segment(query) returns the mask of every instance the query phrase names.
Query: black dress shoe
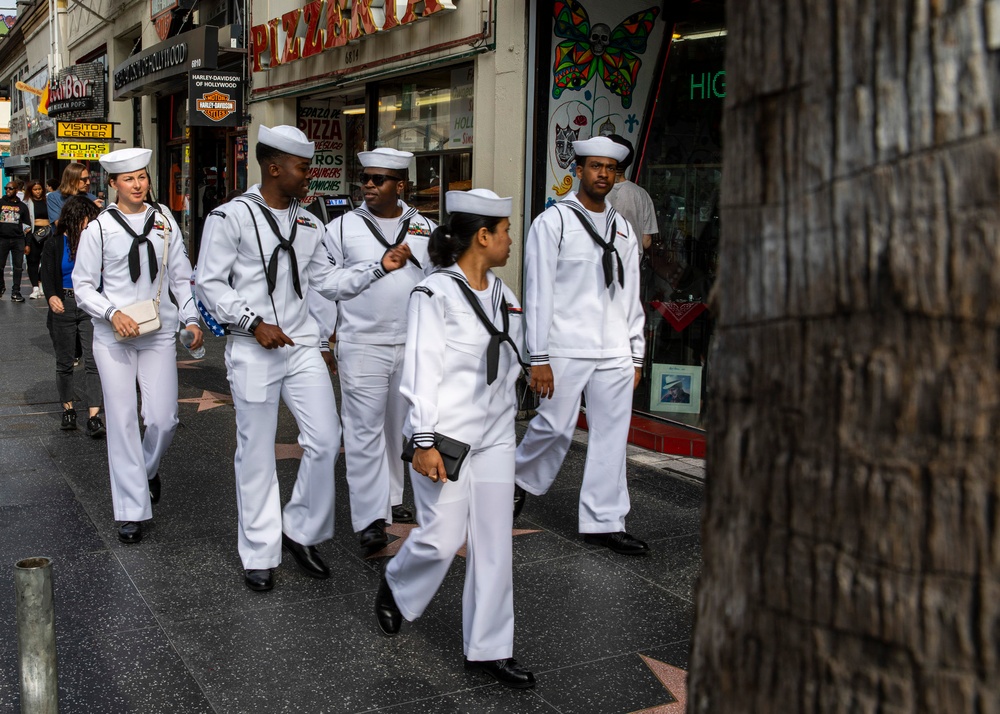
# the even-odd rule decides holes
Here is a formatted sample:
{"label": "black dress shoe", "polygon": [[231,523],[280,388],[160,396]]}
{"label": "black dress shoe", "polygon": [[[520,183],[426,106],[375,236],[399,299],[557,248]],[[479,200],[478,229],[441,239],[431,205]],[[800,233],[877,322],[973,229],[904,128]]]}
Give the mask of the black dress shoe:
{"label": "black dress shoe", "polygon": [[524,489],[516,485],[514,486],[513,506],[513,517],[516,521],[522,511],[526,501],[527,493]]}
{"label": "black dress shoe", "polygon": [[365,528],[359,535],[359,544],[365,550],[367,554],[371,554],[380,550],[386,546],[388,541],[385,530],[386,524],[384,519],[378,519]]}
{"label": "black dress shoe", "polygon": [[392,506],[391,512],[392,514],[392,519],[394,523],[414,523],[414,513],[401,504]]}
{"label": "black dress shoe", "polygon": [[148,480],[148,484],[151,503],[156,504],[159,502],[161,493],[161,481],[158,472],[153,478]]}
{"label": "black dress shoe", "polygon": [[380,629],[385,635],[392,636],[399,632],[402,622],[402,616],[396,604],[391,590],[383,572],[375,600],[375,612],[378,625]]}
{"label": "black dress shoe", "polygon": [[143,534],[142,525],[138,522],[124,522],[118,529],[118,537],[121,542],[128,544],[137,543],[141,541]]}
{"label": "black dress shoe", "polygon": [[528,689],[535,687],[535,680],[533,673],[519,666],[514,658],[486,661],[473,661],[466,658],[464,662],[466,670],[481,671],[493,676],[501,685],[511,688],[520,689]]}
{"label": "black dress shoe", "polygon": [[299,567],[309,576],[320,579],[325,579],[330,577],[330,571],[320,558],[315,546],[305,546],[300,544],[293,540],[283,533],[282,538],[283,545],[292,555]]}
{"label": "black dress shoe", "polygon": [[637,539],[625,532],[614,532],[616,533],[593,534],[584,534],[584,539],[586,543],[606,547],[614,552],[625,555],[646,555],[649,551],[648,545],[643,541]]}
{"label": "black dress shoe", "polygon": [[273,579],[271,569],[247,569],[245,572],[245,584],[250,589],[258,592],[271,590],[273,587]]}

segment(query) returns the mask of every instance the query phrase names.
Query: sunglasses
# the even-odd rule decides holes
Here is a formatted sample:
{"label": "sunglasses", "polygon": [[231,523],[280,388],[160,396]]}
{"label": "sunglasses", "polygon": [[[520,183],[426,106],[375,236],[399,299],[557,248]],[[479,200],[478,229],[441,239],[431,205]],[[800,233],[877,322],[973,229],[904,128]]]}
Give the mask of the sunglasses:
{"label": "sunglasses", "polygon": [[395,181],[403,181],[404,179],[396,176],[383,174],[363,172],[360,175],[361,184],[364,185],[371,181],[376,187],[380,187],[384,184],[386,180]]}
{"label": "sunglasses", "polygon": [[88,184],[91,180],[90,176],[81,176],[79,180],[81,181],[88,182]]}
{"label": "sunglasses", "polygon": [[8,186],[5,190],[7,192],[14,192],[16,191],[15,187]]}

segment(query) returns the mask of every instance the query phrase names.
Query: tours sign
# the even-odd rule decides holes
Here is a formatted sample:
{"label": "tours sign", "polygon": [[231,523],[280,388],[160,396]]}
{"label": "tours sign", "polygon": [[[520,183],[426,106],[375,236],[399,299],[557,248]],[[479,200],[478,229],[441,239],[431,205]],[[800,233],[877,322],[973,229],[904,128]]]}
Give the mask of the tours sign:
{"label": "tours sign", "polygon": [[76,161],[91,160],[96,160],[110,151],[110,146],[106,143],[81,140],[79,141],[57,141],[57,158]]}
{"label": "tours sign", "polygon": [[243,83],[239,73],[218,71],[191,71],[189,78],[189,126],[228,126],[233,127],[242,125]]}

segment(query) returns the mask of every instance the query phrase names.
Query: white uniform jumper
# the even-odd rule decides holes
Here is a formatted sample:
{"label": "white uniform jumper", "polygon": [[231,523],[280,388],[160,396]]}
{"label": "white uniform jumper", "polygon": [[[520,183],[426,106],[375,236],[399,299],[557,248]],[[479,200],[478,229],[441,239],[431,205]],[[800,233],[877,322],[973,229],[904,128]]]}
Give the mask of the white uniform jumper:
{"label": "white uniform jumper", "polygon": [[[469,660],[496,660],[513,655],[512,511],[508,505],[513,497],[516,399],[514,386],[521,367],[512,346],[500,343],[497,375],[492,384],[487,384],[487,354],[490,337],[452,276],[468,282],[458,266],[435,273],[414,289],[409,304],[409,321],[401,391],[410,405],[408,428],[417,444],[432,445],[435,431],[472,446],[457,481],[434,482],[414,472],[412,482],[420,526],[413,530],[396,557],[386,565],[385,575],[402,616],[411,621],[421,616],[442,582],[458,549],[467,542],[467,560],[463,602],[464,653]],[[522,344],[523,327],[517,301],[500,279],[488,272],[488,288],[477,295],[497,329],[503,329],[501,297],[508,302],[509,334],[515,344]]]}
{"label": "white uniform jumper", "polygon": [[[304,299],[311,289],[330,300],[350,298],[384,275],[379,259],[346,271],[334,267],[322,243],[322,224],[293,200],[286,211],[274,210],[265,204],[257,185],[241,196],[211,212],[205,221],[196,287],[198,297],[220,323],[229,325],[226,364],[236,410],[237,448],[234,458],[239,516],[239,551],[245,569],[270,569],[281,563],[281,530],[300,545],[314,545],[333,536],[334,468],[340,445],[340,426],[329,373],[319,353],[320,333]],[[279,398],[289,407],[300,429],[298,441],[304,451],[291,499],[282,511],[279,497],[274,448]],[[296,345],[267,350],[246,330],[259,314],[269,324],[277,324]]]}
{"label": "white uniform jumper", "polygon": [[[596,224],[572,191],[566,198],[543,212],[531,225],[525,247],[525,306],[526,339],[532,365],[550,364],[554,378],[554,397],[541,399],[537,416],[532,420],[516,454],[517,484],[533,495],[545,494],[555,479],[569,447],[577,421],[582,393],[586,396],[589,440],[579,507],[579,533],[611,533],[625,530],[624,519],[630,508],[626,479],[626,447],[630,419],[635,368],[642,366],[645,348],[643,332],[644,317],[639,298],[638,242],[628,222],[605,203],[605,222]],[[609,248],[601,248],[584,226],[585,220]]]}
{"label": "white uniform jumper", "polygon": [[353,530],[361,531],[379,518],[391,523],[391,506],[402,502],[404,483],[404,465],[401,459],[401,435],[406,414],[406,403],[399,391],[407,325],[406,306],[410,291],[434,269],[427,252],[428,240],[436,225],[400,200],[401,216],[389,220],[376,218],[365,205],[330,222],[325,233],[326,248],[337,265],[347,267],[370,264],[384,253],[388,246],[405,243],[410,247],[412,258],[404,267],[392,272],[358,297],[340,303],[335,352],[342,389],[342,412]]}
{"label": "white uniform jumper", "polygon": [[[192,270],[177,223],[166,208],[148,206],[143,214],[123,214],[114,203],[86,227],[80,239],[73,276],[77,304],[92,317],[94,328],[93,352],[101,377],[107,425],[108,457],[115,519],[119,521],[144,521],[153,517],[147,480],[156,476],[161,458],[171,442],[179,419],[175,337],[179,325],[199,324],[198,312],[192,300],[189,281]],[[127,341],[117,342],[111,318],[118,308],[156,297],[163,254],[163,238],[168,222],[170,231],[168,263],[159,307],[162,329]],[[141,390],[144,433],[140,438],[135,385],[137,379]],[[180,314],[167,295],[168,289],[181,304]]]}

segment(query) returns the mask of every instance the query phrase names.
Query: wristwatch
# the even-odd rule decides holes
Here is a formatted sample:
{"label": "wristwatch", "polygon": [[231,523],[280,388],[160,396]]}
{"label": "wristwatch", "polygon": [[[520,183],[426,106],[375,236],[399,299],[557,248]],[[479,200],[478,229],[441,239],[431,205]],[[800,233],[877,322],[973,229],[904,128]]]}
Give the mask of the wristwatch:
{"label": "wristwatch", "polygon": [[263,318],[261,316],[257,316],[250,324],[248,328],[248,332],[252,335],[255,331],[258,326],[263,322]]}

